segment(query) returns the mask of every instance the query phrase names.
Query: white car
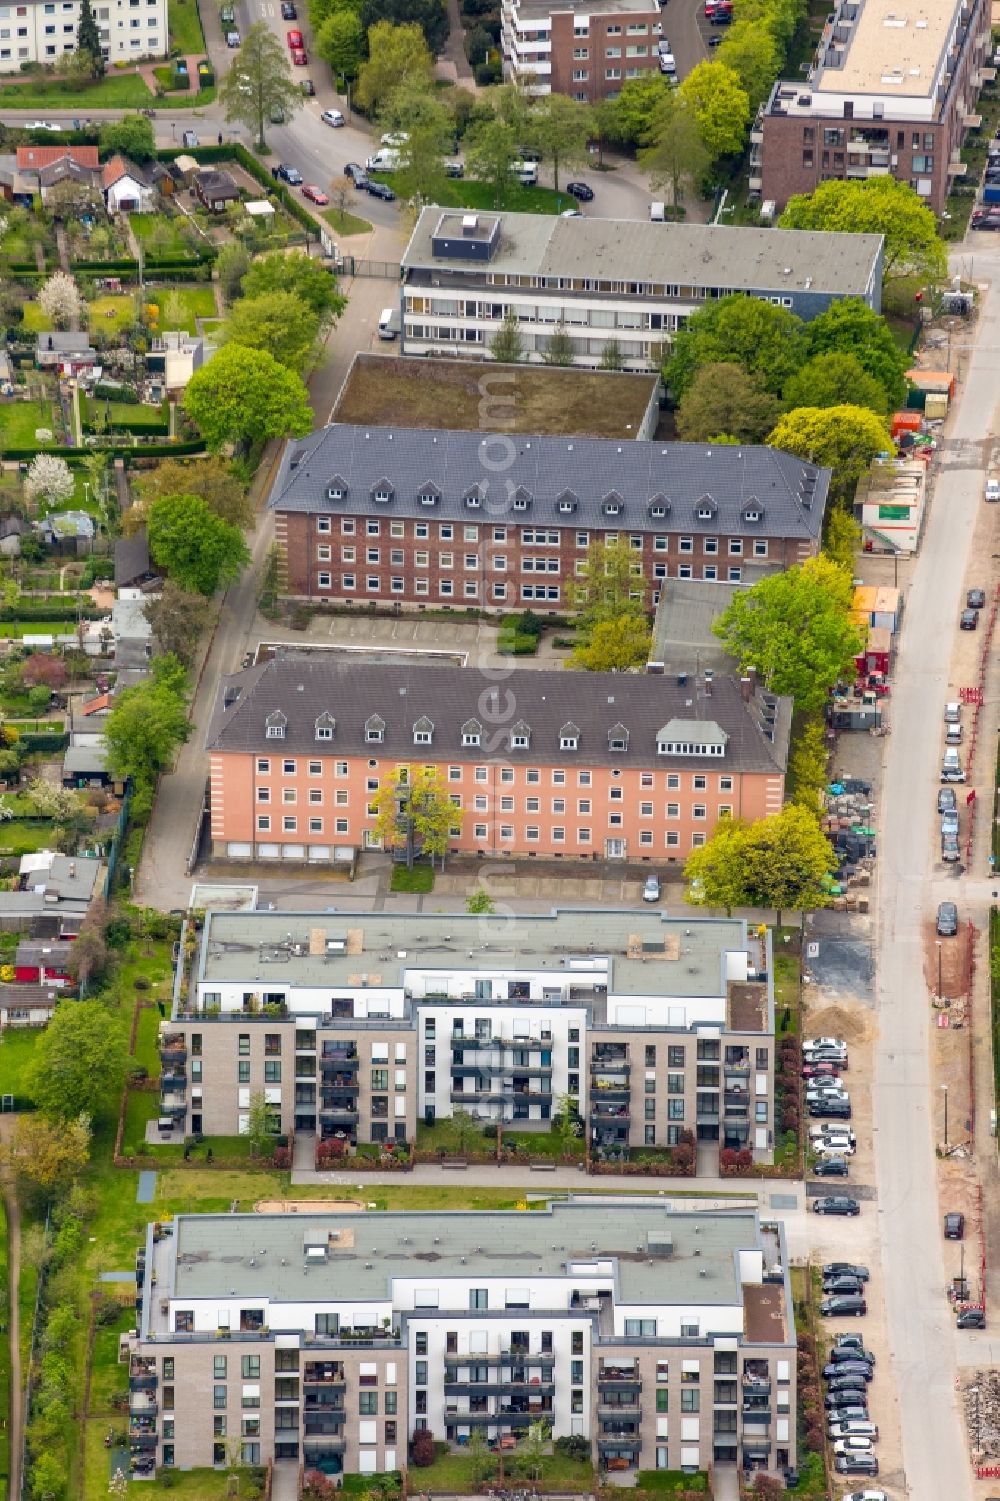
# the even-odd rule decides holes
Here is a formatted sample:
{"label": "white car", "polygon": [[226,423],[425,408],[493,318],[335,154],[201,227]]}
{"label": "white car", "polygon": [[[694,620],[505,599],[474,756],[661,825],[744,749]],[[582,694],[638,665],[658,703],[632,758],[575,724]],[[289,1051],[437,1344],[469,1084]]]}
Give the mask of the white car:
{"label": "white car", "polygon": [[840,1421],[833,1419],[828,1426],[828,1438],[835,1439],[857,1437],[867,1437],[873,1441],[878,1439],[878,1426],[868,1420],[852,1419]]}
{"label": "white car", "polygon": [[59,123],[36,120],[37,121],[27,122],[22,128],[29,130],[44,130],[52,132],[62,132],[63,126]]}
{"label": "white car", "polygon": [[654,874],[650,874],[646,879],[642,896],[643,901],[649,903],[654,903],[659,901],[660,897],[660,885],[658,877]]}
{"label": "white car", "polygon": [[1000,501],[1000,480],[994,479],[987,479],[985,487],[985,499],[990,502]]}
{"label": "white car", "polygon": [[811,1149],[816,1157],[822,1159],[834,1157],[850,1157],[856,1154],[856,1146],[846,1141],[840,1142],[823,1138],[819,1138],[810,1143]]}
{"label": "white car", "polygon": [[891,1501],[888,1493],[880,1489],[865,1489],[849,1493],[842,1498],[842,1501]]}
{"label": "white car", "polygon": [[669,77],[675,77],[677,72],[675,58],[671,52],[659,52],[659,66],[661,73]]}
{"label": "white car", "polygon": [[835,1050],[843,1053],[847,1052],[847,1044],[841,1039],[830,1037],[820,1037],[802,1041],[802,1053],[807,1054],[818,1049],[827,1050]]}
{"label": "white car", "polygon": [[342,127],[346,124],[344,115],[339,110],[333,109],[323,110],[320,117],[322,122],[332,127]]}
{"label": "white car", "polygon": [[835,1455],[869,1454],[873,1452],[874,1446],[873,1440],[869,1437],[856,1436],[836,1440],[833,1446]]}

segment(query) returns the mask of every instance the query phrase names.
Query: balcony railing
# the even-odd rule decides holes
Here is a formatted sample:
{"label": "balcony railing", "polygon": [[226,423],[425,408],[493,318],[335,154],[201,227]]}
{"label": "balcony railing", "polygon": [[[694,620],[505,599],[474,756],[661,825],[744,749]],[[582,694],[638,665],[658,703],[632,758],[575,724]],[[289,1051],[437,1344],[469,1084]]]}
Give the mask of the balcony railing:
{"label": "balcony railing", "polygon": [[613,1083],[600,1081],[596,1082],[592,1081],[591,1088],[591,1096],[592,1102],[603,1104],[629,1103],[631,1092],[628,1082],[621,1082]]}
{"label": "balcony railing", "polygon": [[186,1044],[181,1040],[161,1040],[159,1051],[161,1060],[164,1064],[182,1064],[186,1063],[188,1052]]}
{"label": "balcony railing", "polygon": [[502,1377],[489,1381],[483,1382],[466,1379],[449,1379],[446,1374],[444,1385],[445,1397],[467,1394],[482,1396],[498,1396],[515,1391],[536,1394],[540,1397],[552,1397],[555,1392],[555,1382],[524,1379],[506,1379]]}
{"label": "balcony railing", "polygon": [[339,1387],[346,1384],[346,1376],[343,1366],[338,1363],[325,1362],[321,1363],[312,1362],[305,1365],[302,1375],[303,1386],[312,1386]]}
{"label": "balcony railing", "polygon": [[303,1433],[304,1440],[322,1440],[325,1451],[332,1454],[342,1454],[346,1446],[346,1440],[341,1434],[327,1430],[306,1418]]}
{"label": "balcony railing", "polygon": [[173,1093],[161,1095],[159,1106],[160,1115],[178,1118],[186,1115],[187,1107],[184,1096]]}
{"label": "balcony railing", "polygon": [[642,1388],[642,1381],[636,1370],[630,1370],[626,1368],[605,1367],[598,1370],[597,1382],[599,1389],[617,1389],[641,1392]]}
{"label": "balcony railing", "polygon": [[641,1448],[641,1437],[637,1435],[630,1435],[610,1436],[606,1435],[598,1438],[598,1450],[602,1453],[624,1449],[638,1452]]}
{"label": "balcony railing", "polygon": [[129,1413],[136,1416],[154,1416],[159,1408],[154,1393],[148,1390],[131,1390],[129,1396]]}
{"label": "balcony railing", "polygon": [[320,1106],[320,1115],[326,1120],[334,1124],[357,1124],[360,1116],[357,1108],[344,1104],[340,1105],[324,1105]]}
{"label": "balcony railing", "polygon": [[606,1121],[628,1121],[630,1117],[630,1111],[628,1105],[592,1098],[590,1114],[592,1119]]}
{"label": "balcony railing", "polygon": [[514,1428],[528,1428],[533,1423],[542,1418],[552,1418],[552,1407],[544,1408],[540,1406],[536,1409],[515,1411],[507,1409],[495,1412],[487,1412],[463,1410],[446,1406],[444,1415],[445,1425],[450,1426],[508,1426]]}
{"label": "balcony railing", "polygon": [[641,1408],[638,1403],[620,1404],[609,1404],[603,1401],[599,1401],[597,1409],[598,1419],[612,1421],[619,1418],[637,1421],[641,1418]]}

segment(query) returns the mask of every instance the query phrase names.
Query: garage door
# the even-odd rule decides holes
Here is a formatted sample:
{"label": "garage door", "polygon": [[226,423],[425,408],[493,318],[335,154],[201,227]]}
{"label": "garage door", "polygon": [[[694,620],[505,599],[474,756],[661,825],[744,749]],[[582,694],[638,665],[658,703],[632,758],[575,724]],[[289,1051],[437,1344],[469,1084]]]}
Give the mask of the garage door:
{"label": "garage door", "polygon": [[251,843],[247,842],[229,842],[227,845],[227,855],[231,858],[251,858],[253,853],[253,847]]}

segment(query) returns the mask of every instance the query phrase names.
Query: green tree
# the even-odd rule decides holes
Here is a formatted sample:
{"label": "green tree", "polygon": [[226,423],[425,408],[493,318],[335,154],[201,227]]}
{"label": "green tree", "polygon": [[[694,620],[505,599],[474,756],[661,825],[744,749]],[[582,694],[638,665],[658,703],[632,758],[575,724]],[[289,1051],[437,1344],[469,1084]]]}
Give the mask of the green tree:
{"label": "green tree", "polygon": [[259,1159],[268,1154],[273,1142],[272,1119],[273,1112],[267,1101],[265,1093],[261,1090],[252,1092],[249,1099],[246,1134],[253,1157]]}
{"label": "green tree", "polygon": [[520,137],[518,126],[494,116],[477,121],[470,126],[465,138],[465,157],[470,176],[490,185],[493,190],[494,208],[501,209],[514,181],[513,162],[517,159]]}
{"label": "green tree", "polygon": [[236,299],[241,293],[243,279],[251,264],[251,256],[246,246],[234,240],[220,249],[215,265],[224,300],[228,303]]}
{"label": "green tree", "polygon": [[543,1419],[531,1423],[517,1447],[513,1462],[517,1472],[537,1481],[548,1451],[551,1434],[550,1426]]}
{"label": "green tree", "polygon": [[125,513],[124,522],[129,523],[135,515],[137,524],[124,526],[129,536],[144,527],[149,508],[156,499],[179,494],[197,494],[217,517],[241,529],[248,527],[253,519],[253,510],[248,498],[246,488],[229,463],[217,456],[207,458],[163,460],[152,469],[144,472],[138,477],[139,501]]}
{"label": "green tree", "polygon": [[393,780],[383,783],[374,799],[377,811],[375,829],[385,849],[405,849],[407,867],[412,869],[417,853],[443,857],[447,849],[450,827],[462,822],[462,810],[451,803],[447,783],[438,769],[420,766],[397,767]]}
{"label": "green tree", "polygon": [[599,624],[618,620],[627,615],[643,616],[643,585],[640,556],[631,548],[627,538],[621,538],[610,545],[599,539],[590,544],[579,576],[570,582],[568,593],[571,606],[580,618],[579,622],[586,636]]}
{"label": "green tree", "polygon": [[518,363],[524,358],[524,342],[518,324],[516,316],[512,310],[508,310],[498,330],[490,341],[489,348],[494,361],[505,364]]}
{"label": "green tree", "polygon": [[370,44],[371,31],[378,24],[390,23],[400,29],[411,26],[421,30],[431,56],[442,52],[448,38],[449,28],[446,0],[361,0],[360,17],[363,27],[368,31]]}
{"label": "green tree", "polygon": [[938,234],[935,214],[909,185],[889,175],[866,179],[831,180],[820,184],[812,194],[791,197],[778,223],[783,227],[815,231],[864,233],[884,236],[884,282],[911,275],[932,283],[941,280],[947,271],[946,247]]}
{"label": "green tree", "polygon": [[823,799],[828,780],[827,770],[829,757],[826,741],[826,726],[822,714],[817,713],[807,716],[796,716],[793,726],[792,744],[789,758],[787,779],[789,800],[811,812],[817,820],[823,811]]}
{"label": "green tree", "polygon": [[102,155],[121,153],[137,163],[153,160],[156,148],[153,124],[146,116],[136,112],[124,115],[119,119],[105,122],[100,129],[99,142]]}
{"label": "green tree", "polygon": [[892,452],[893,446],[885,420],[867,408],[851,405],[825,408],[801,407],[787,412],[778,422],[766,441],[772,446],[793,453],[813,463],[833,470],[831,493],[835,499],[845,503],[852,500],[859,478],[879,453]]}
{"label": "green tree", "polygon": [[738,364],[714,363],[699,367],[677,410],[676,423],[678,437],[687,442],[710,442],[716,434],[726,433],[742,443],[761,443],[777,420],[781,411],[781,402],[765,388],[763,376],[759,373],[749,374]]}
{"label": "green tree", "polygon": [[[866,372],[885,389],[889,411],[904,405],[907,385],[904,374],[910,362],[907,354],[898,346],[886,321],[858,297],[833,300],[824,312],[807,325],[805,332],[808,357],[834,352],[850,354]],[[803,404],[820,405],[814,401]]]}
{"label": "green tree", "polygon": [[653,138],[653,125],[662,101],[673,91],[673,86],[657,71],[646,70],[638,78],[624,82],[616,99],[609,103],[614,107],[604,111],[602,121],[610,139],[636,147],[648,145]]}
{"label": "green tree", "polygon": [[650,124],[650,143],[639,154],[640,165],[648,173],[652,189],[670,188],[670,202],[676,206],[682,202],[685,190],[695,186],[705,174],[710,163],[710,155],[703,138],[702,131],[691,102],[676,89],[671,89],[659,99]]}
{"label": "green tree", "polygon": [[160,497],[149,509],[147,529],[151,557],[182,589],[208,597],[233,581],[249,560],[249,554],[239,529],[215,515],[201,497],[191,494]]}
{"label": "green tree", "polygon": [[733,69],[718,61],[698,63],[679,87],[679,94],[693,108],[705,146],[714,162],[723,156],[736,154],[742,150],[751,116],[749,99],[737,73]]}
{"label": "green tree", "polygon": [[829,900],[830,879],[837,863],[832,845],[819,826],[815,813],[798,804],[786,804],[779,813],[753,823],[748,832],[746,850],[746,871],[750,900],[748,904],[759,908],[776,910],[778,927],[784,910],[802,912],[824,906]]}
{"label": "green tree", "polygon": [[356,78],[364,55],[364,30],[359,16],[352,10],[344,8],[334,12],[325,20],[316,33],[314,44],[316,52],[329,64],[335,75],[347,78]]}
{"label": "green tree", "polygon": [[380,118],[384,131],[401,137],[401,144],[395,148],[399,159],[397,174],[399,189],[404,197],[425,203],[439,199],[446,180],[444,161],[453,139],[454,127],[450,114],[438,95],[421,81],[410,79],[392,92],[385,101]]}
{"label": "green tree", "polygon": [[540,98],[532,112],[532,142],[541,151],[543,158],[552,163],[554,189],[559,192],[559,175],[561,167],[572,169],[587,160],[587,145],[592,125],[591,112],[586,105],[562,93],[552,92]]}
{"label": "green tree", "polygon": [[573,365],[575,358],[575,348],[573,340],[566,328],[564,320],[560,317],[552,333],[546,341],[542,356],[544,363],[551,366],[566,367]]}
{"label": "green tree", "polygon": [[308,404],[308,393],[298,374],[280,365],[269,353],[232,344],[222,347],[209,363],[194,373],[186,388],[182,404],[212,451],[226,444],[288,436],[303,437],[313,425],[313,416]]}
{"label": "green tree", "polygon": [[90,75],[94,80],[103,77],[105,72],[105,63],[102,51],[100,32],[89,0],[82,0],[77,36],[76,53],[87,57]]}
{"label": "green tree", "polygon": [[356,103],[366,112],[376,113],[387,98],[405,83],[414,82],[430,89],[432,85],[433,58],[419,24],[394,25],[388,20],[379,20],[368,30],[368,60],[361,66],[354,95]]}
{"label": "green tree", "polygon": [[137,790],[149,797],[162,770],[169,767],[179,746],[187,740],[192,730],[186,712],[186,694],[179,693],[169,679],[170,668],[181,667],[173,657],[154,658],[151,678],[117,693],[105,727],[108,765],[114,775],[124,780],[131,779]]}
{"label": "green tree", "polygon": [[760,375],[767,390],[776,395],[803,361],[805,350],[802,321],[788,310],[756,298],[735,294],[708,304],[692,315],[674,337],[671,354],[664,371],[665,378],[676,399],[684,398],[700,366],[722,363],[737,363],[748,373]]}
{"label": "green tree", "polygon": [[89,1161],[91,1132],[89,1115],[82,1113],[74,1119],[51,1118],[39,1112],[19,1115],[16,1119],[13,1133],[5,1147],[3,1155],[6,1167],[17,1177],[20,1190],[29,1192],[40,1191],[47,1196],[65,1190],[83,1171]]}
{"label": "green tree", "polygon": [[468,1442],[463,1446],[463,1455],[469,1463],[474,1484],[478,1487],[492,1475],[496,1468],[496,1461],[486,1441],[481,1428],[477,1426],[472,1429]]}
{"label": "green tree", "polygon": [[781,52],[773,35],[768,29],[751,20],[739,20],[728,29],[716,54],[716,59],[735,73],[749,100],[751,112],[755,111],[767,96],[781,66]]}
{"label": "green tree", "polygon": [[123,1027],[116,1015],[97,1001],[81,1001],[57,1006],[48,1026],[40,1036],[32,1057],[24,1072],[25,1091],[45,1116],[65,1122],[74,1121],[104,1103],[123,1084],[126,1061],[126,1041]]}
{"label": "green tree", "polygon": [[747,842],[748,826],[743,822],[729,818],[720,818],[706,843],[693,851],[685,862],[684,875],[687,883],[686,900],[692,904],[724,909],[729,916],[735,908],[747,905],[748,886],[747,861]]}
{"label": "green tree", "polygon": [[193,664],[201,639],[207,631],[212,614],[212,605],[203,595],[186,591],[173,578],[167,578],[160,594],[144,602],[143,610],[152,631],[153,640],[159,652],[172,654],[188,668]]}
{"label": "green tree", "polygon": [[311,309],[292,292],[276,291],[253,297],[245,295],[232,306],[223,328],[223,337],[227,343],[243,348],[268,352],[281,365],[300,374],[312,360],[316,349],[319,330],[318,319]]}
{"label": "green tree", "polygon": [[713,631],[743,670],[754,665],[772,692],[792,696],[797,710],[809,714],[823,709],[831,686],[846,673],[853,673],[853,661],[862,645],[860,633],[851,620],[852,586],[850,573],[822,555],[766,578],[744,591],[740,591],[713,624]]}
{"label": "green tree", "polygon": [[250,300],[279,292],[293,295],[311,311],[321,327],[335,322],[347,306],[347,298],[339,291],[336,279],[322,262],[299,250],[276,252],[255,258],[241,277],[242,295]]}
{"label": "green tree", "polygon": [[850,573],[853,577],[855,569],[855,557],[861,544],[861,527],[850,512],[844,507],[832,506],[826,510],[823,549],[827,557]]}
{"label": "green tree", "polygon": [[624,365],[624,359],[620,342],[616,339],[612,338],[605,343],[602,350],[599,368],[603,371],[614,373],[622,372]]}
{"label": "green tree", "polygon": [[227,120],[241,123],[253,132],[259,149],[266,149],[265,128],[273,111],[280,109],[287,121],[303,104],[303,95],[293,77],[287,49],[264,22],[254,22],[248,29],[236,58],[219,89],[219,97]]}
{"label": "green tree", "polygon": [[826,408],[852,404],[884,415],[888,408],[887,393],[876,378],[865,371],[858,359],[851,354],[831,351],[812,357],[787,381],[783,393],[784,402],[791,408]]}
{"label": "green tree", "polygon": [[606,672],[621,671],[644,666],[649,659],[652,635],[645,617],[635,613],[626,613],[616,618],[598,622],[590,630],[585,641],[574,648],[573,660],[587,671]]}

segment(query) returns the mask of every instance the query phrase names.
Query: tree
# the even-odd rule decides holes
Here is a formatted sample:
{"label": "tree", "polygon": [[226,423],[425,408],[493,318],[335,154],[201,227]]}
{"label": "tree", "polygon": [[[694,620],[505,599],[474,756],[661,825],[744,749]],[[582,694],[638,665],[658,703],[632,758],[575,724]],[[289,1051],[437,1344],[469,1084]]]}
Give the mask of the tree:
{"label": "tree", "polygon": [[498,363],[509,364],[522,362],[524,355],[524,343],[514,311],[510,308],[505,315],[500,327],[491,339],[489,347],[492,358]]}
{"label": "tree", "polygon": [[164,460],[138,477],[139,500],[123,515],[124,529],[128,535],[133,535],[145,526],[149,508],[156,499],[177,494],[197,494],[218,517],[242,529],[250,525],[254,513],[244,485],[228,463],[217,455],[209,458]]}
{"label": "tree", "polygon": [[544,158],[552,163],[554,189],[559,192],[559,173],[562,166],[573,169],[587,159],[587,146],[592,123],[589,107],[565,94],[553,92],[540,98],[532,112],[532,139]]}
{"label": "tree", "polygon": [[495,913],[495,904],[493,899],[483,887],[479,887],[467,898],[466,909],[470,914],[489,915]]}
{"label": "tree", "polygon": [[780,400],[765,389],[763,377],[759,374],[749,374],[738,364],[714,363],[699,367],[677,411],[676,422],[678,437],[687,442],[711,441],[716,434],[725,433],[744,443],[761,443],[776,422],[781,410]]}
{"label": "tree", "polygon": [[88,449],[81,465],[103,520],[108,525],[114,507],[111,498],[112,481],[111,476],[111,458],[107,449]]}
{"label": "tree", "polygon": [[853,575],[855,558],[861,542],[861,526],[845,507],[828,507],[825,518],[825,531],[823,549],[826,556]]}
{"label": "tree", "polygon": [[102,155],[122,154],[134,161],[140,163],[154,159],[156,149],[153,123],[145,116],[136,112],[124,115],[119,119],[105,122],[100,129],[99,142]]}
{"label": "tree", "polygon": [[634,613],[627,613],[616,618],[597,622],[590,631],[585,642],[576,646],[573,655],[574,661],[586,670],[600,672],[623,671],[645,665],[649,658],[652,635],[645,617]]}
{"label": "tree", "polygon": [[551,1431],[548,1423],[542,1420],[532,1422],[518,1445],[514,1459],[515,1469],[537,1481],[548,1449]]}
{"label": "tree", "polygon": [[739,592],[713,624],[713,631],[744,671],[754,665],[772,692],[791,695],[797,710],[810,714],[823,708],[830,688],[844,674],[853,672],[853,660],[862,646],[861,634],[851,620],[852,586],[850,573],[821,555],[776,575],[766,577],[747,590]]}
{"label": "tree", "polygon": [[742,150],[751,116],[749,99],[737,73],[719,61],[697,63],[678,88],[679,95],[693,108],[704,144],[713,162],[723,156],[735,154]]}
{"label": "tree", "polygon": [[359,17],[353,10],[345,8],[334,12],[321,25],[315,35],[314,49],[328,63],[335,75],[350,78],[356,77],[364,54],[364,30]]}
{"label": "tree", "polygon": [[76,52],[87,58],[90,78],[97,80],[105,75],[105,62],[102,51],[100,32],[89,0],[82,0],[77,36]]}
{"label": "tree", "polygon": [[66,87],[68,91],[82,90],[92,85],[94,80],[92,57],[89,52],[75,49],[63,53],[56,59],[55,70],[57,77]]}
{"label": "tree", "polygon": [[748,97],[751,113],[755,111],[767,96],[781,68],[781,53],[772,33],[754,20],[739,20],[728,29],[716,56],[717,60],[735,73]]}
{"label": "tree", "polygon": [[40,453],[31,462],[24,483],[25,492],[29,499],[40,501],[49,506],[57,506],[69,500],[75,494],[75,481],[66,460],[50,454]]}
{"label": "tree", "polygon": [[180,666],[173,657],[154,658],[152,677],[116,694],[105,728],[108,767],[116,777],[132,780],[136,787],[147,794],[154,788],[160,772],[170,765],[179,746],[187,740],[191,732],[186,711],[186,694],[181,693],[167,680],[165,663]]}
{"label": "tree", "polygon": [[251,256],[245,245],[235,241],[223,246],[220,251],[215,264],[224,300],[229,304],[241,295],[242,282],[251,264]]}
{"label": "tree", "polygon": [[250,558],[239,529],[217,517],[199,496],[187,494],[159,498],[150,507],[147,527],[150,555],[182,589],[208,597],[233,581]]}
{"label": "tree", "polygon": [[74,278],[66,272],[59,271],[50,276],[41,289],[38,300],[42,312],[59,328],[67,328],[73,322],[80,318],[84,303]]}
{"label": "tree", "polygon": [[[824,312],[807,325],[805,332],[808,358],[831,352],[845,353],[854,358],[865,372],[876,380],[885,391],[889,410],[895,410],[905,403],[907,385],[905,374],[909,361],[905,352],[899,348],[886,321],[858,297],[833,300]],[[814,400],[802,404],[821,405]]]}
{"label": "tree", "polygon": [[859,361],[851,354],[832,351],[812,357],[787,381],[783,394],[785,402],[791,407],[827,408],[849,404],[867,408],[881,415],[886,413],[888,405],[886,392],[877,380],[863,369]]}
{"label": "tree", "polygon": [[287,121],[303,104],[303,95],[293,77],[287,49],[264,22],[254,22],[245,34],[237,57],[222,83],[219,94],[227,120],[242,123],[254,132],[258,149],[266,149],[265,128],[273,111],[281,110]]}
{"label": "tree", "polygon": [[278,363],[300,374],[315,352],[319,329],[318,319],[311,309],[290,291],[274,291],[253,297],[244,294],[231,308],[223,329],[223,338],[229,343],[244,348],[269,352]]}
{"label": "tree", "polygon": [[397,172],[399,189],[403,196],[424,203],[440,197],[446,178],[444,161],[454,137],[454,126],[449,112],[438,96],[421,81],[409,79],[391,92],[384,102],[379,119],[385,131],[399,138],[399,143],[395,148],[399,161]]}
{"label": "tree", "polygon": [[767,439],[771,446],[791,452],[810,462],[834,470],[830,493],[843,502],[851,501],[860,477],[879,453],[893,452],[893,447],[886,421],[867,408],[850,404],[826,408],[800,407],[787,412],[779,421]]}
{"label": "tree", "polygon": [[865,179],[831,180],[820,184],[812,194],[791,196],[779,221],[780,227],[831,232],[865,233],[884,236],[884,282],[911,275],[933,284],[947,273],[946,247],[938,234],[935,214],[910,186],[891,175]]}
{"label": "tree", "polygon": [[64,1122],[75,1120],[107,1098],[123,1084],[126,1062],[126,1040],[123,1028],[116,1016],[97,1001],[80,1001],[59,1005],[38,1041],[32,1058],[24,1070],[25,1090],[45,1116]]}
{"label": "tree", "polygon": [[823,799],[828,779],[827,774],[828,756],[825,721],[819,713],[808,716],[797,716],[793,729],[793,740],[788,766],[788,795],[790,801],[807,809],[817,820],[823,811]]}
{"label": "tree", "polygon": [[290,436],[302,437],[310,430],[313,420],[306,389],[298,375],[282,366],[268,353],[233,344],[222,347],[211,361],[193,374],[186,388],[183,403],[185,410],[199,429],[209,449],[217,450],[225,443]]}
{"label": "tree", "polygon": [[103,211],[103,203],[97,190],[88,183],[67,178],[52,185],[46,192],[45,209],[54,221],[68,222]]}
{"label": "tree", "polygon": [[805,347],[802,321],[788,310],[756,298],[735,294],[706,305],[691,316],[675,336],[664,375],[676,400],[684,397],[699,367],[707,364],[732,363],[740,365],[747,373],[759,373],[767,390],[776,395],[803,361]]}
{"label": "tree", "polygon": [[[20,1114],[16,1119],[12,1135],[3,1153],[6,1168],[14,1173],[22,1189],[41,1190],[46,1196],[64,1189],[81,1174],[88,1163],[91,1133],[89,1116],[83,1112],[74,1119],[53,1120],[40,1113]],[[65,1006],[72,1007],[78,1003],[67,1002]]]}
{"label": "tree", "polygon": [[424,1468],[433,1465],[437,1456],[436,1445],[432,1430],[428,1428],[414,1430],[410,1443],[410,1457],[412,1465],[417,1468]]}
{"label": "tree", "polygon": [[394,25],[388,20],[377,20],[368,31],[368,59],[360,68],[354,98],[359,107],[370,113],[376,113],[390,94],[403,85],[412,82],[430,89],[433,75],[433,57],[420,26],[416,24]]}
{"label": "tree", "polygon": [[471,126],[465,138],[465,156],[470,175],[492,186],[495,209],[501,208],[514,180],[513,163],[517,158],[519,135],[517,126],[499,118],[493,117],[478,121]]}
{"label": "tree", "polygon": [[435,768],[404,766],[397,768],[392,780],[383,783],[375,797],[376,815],[375,830],[385,849],[405,849],[407,867],[412,868],[417,855],[421,853],[444,856],[447,847],[450,827],[462,822],[462,809],[452,804],[447,785],[440,771]]}
{"label": "tree", "polygon": [[807,911],[825,905],[829,899],[830,879],[837,863],[832,845],[820,828],[814,813],[797,804],[786,804],[779,813],[753,823],[748,831],[745,866],[750,906],[775,909],[779,928],[783,911]]}
{"label": "tree", "polygon": [[477,1426],[473,1428],[468,1441],[463,1448],[463,1454],[469,1463],[473,1482],[478,1487],[494,1473],[495,1461],[481,1428]]}
{"label": "tree", "polygon": [[625,538],[610,544],[598,539],[590,544],[579,576],[569,584],[569,598],[572,608],[579,614],[581,627],[588,636],[599,623],[621,620],[624,615],[643,615],[642,596],[644,592],[640,557]]}
{"label": "tree", "polygon": [[64,687],[68,680],[68,674],[64,662],[59,658],[43,653],[35,653],[28,657],[23,664],[23,680],[29,687],[44,686],[51,691],[56,691]]}
{"label": "tree", "polygon": [[612,338],[604,344],[602,351],[599,367],[602,371],[617,373],[622,371],[624,367],[624,359],[620,342],[616,339]]}
{"label": "tree", "polygon": [[704,143],[701,129],[691,102],[683,97],[678,90],[670,89],[658,102],[650,124],[650,143],[639,154],[640,164],[649,175],[651,187],[655,189],[669,187],[671,204],[680,205],[685,190],[697,184],[704,175],[710,163],[710,154]]}
{"label": "tree", "polygon": [[561,316],[553,332],[546,341],[542,356],[544,363],[551,366],[566,367],[573,365],[575,357],[575,348],[573,340],[567,331],[564,320]]}
{"label": "tree", "polygon": [[265,1091],[251,1092],[247,1117],[246,1135],[250,1144],[251,1154],[255,1159],[265,1156],[273,1141],[272,1118],[272,1111],[267,1102]]}
{"label": "tree", "polygon": [[322,262],[299,250],[276,252],[254,259],[242,276],[242,296],[248,299],[257,299],[274,292],[293,295],[310,310],[321,326],[327,326],[340,317],[347,305],[347,299],[338,290],[336,279]]}
{"label": "tree", "polygon": [[663,100],[673,92],[673,85],[656,71],[643,71],[639,78],[625,81],[616,100],[608,101],[611,107],[604,112],[601,119],[610,139],[636,147],[648,145],[653,138],[655,120]]}
{"label": "tree", "polygon": [[159,652],[172,654],[188,668],[193,664],[201,638],[206,632],[212,616],[212,605],[202,594],[186,591],[173,579],[168,578],[159,597],[150,598],[144,604],[143,611],[151,627],[153,639]]}
{"label": "tree", "polygon": [[729,916],[735,908],[746,905],[748,885],[746,848],[748,825],[732,818],[720,818],[706,843],[693,851],[685,862],[684,874],[687,885],[685,899],[692,904],[724,909]]}
{"label": "tree", "polygon": [[371,30],[376,24],[393,24],[399,29],[412,26],[420,30],[426,40],[426,45],[432,57],[443,50],[448,38],[449,28],[446,0],[361,0],[360,19],[369,36],[369,50]]}

